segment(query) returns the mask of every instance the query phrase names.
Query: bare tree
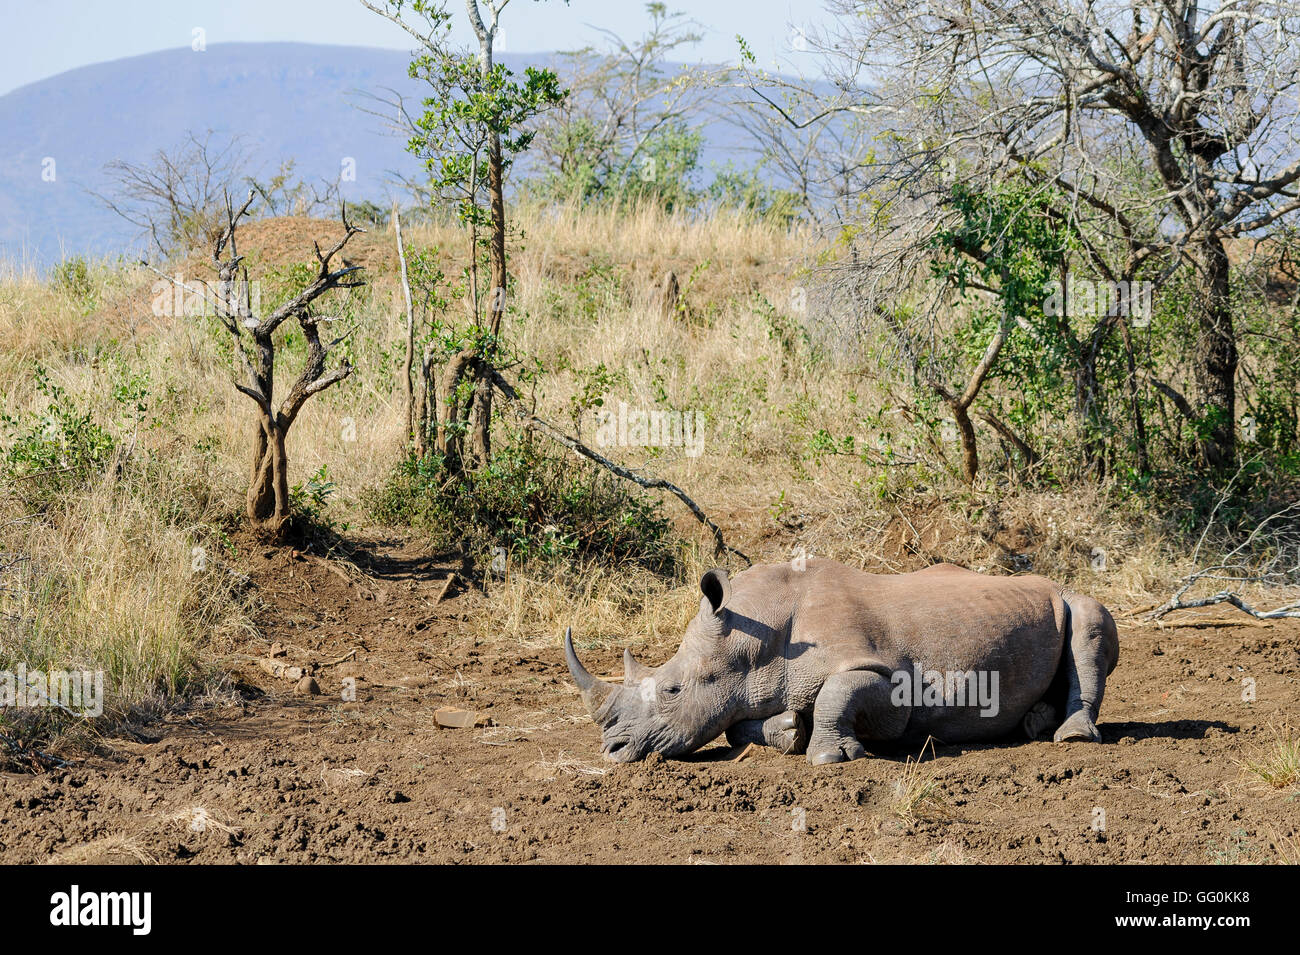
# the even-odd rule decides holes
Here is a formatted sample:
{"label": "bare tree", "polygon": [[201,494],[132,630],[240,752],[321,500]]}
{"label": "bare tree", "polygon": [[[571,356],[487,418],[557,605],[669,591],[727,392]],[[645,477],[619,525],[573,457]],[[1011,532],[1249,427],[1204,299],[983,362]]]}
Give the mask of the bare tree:
{"label": "bare tree", "polygon": [[400,209],[394,204],[392,218],[399,260],[401,284],[404,297],[406,317],[406,342],[402,381],[404,401],[406,412],[406,435],[408,440],[415,436],[418,444],[422,443],[423,429],[417,434],[415,429],[416,421],[416,402],[412,380],[412,373],[416,345],[415,338],[415,319],[404,244],[402,235]]}
{"label": "bare tree", "polygon": [[860,209],[861,171],[875,147],[875,129],[857,119],[857,93],[798,73],[801,63],[794,57],[779,64],[780,70],[762,69],[746,43],[741,43],[741,70],[734,76],[729,73],[721,80],[742,93],[730,98],[719,119],[737,128],[766,176],[798,197],[805,213],[813,223],[825,226],[849,224]]}
{"label": "bare tree", "polygon": [[183,141],[174,148],[157,150],[149,161],[137,163],[117,159],[105,166],[109,184],[107,194],[95,194],[108,208],[139,229],[148,240],[151,250],[161,255],[211,242],[221,234],[225,226],[223,196],[245,177],[249,156],[238,137],[214,142],[215,133],[210,129],[201,137],[190,130]]}
{"label": "bare tree", "polygon": [[314,216],[337,207],[341,200],[340,180],[330,181],[323,178],[316,183],[306,181],[295,174],[296,162],[293,158],[282,159],[276,172],[265,179],[247,175],[244,180],[259,196],[262,214],[273,216]]}
{"label": "bare tree", "polygon": [[290,215],[313,216],[337,208],[341,200],[339,181],[310,182],[296,175],[296,160],[282,159],[276,172],[264,178],[249,169],[251,157],[240,136],[224,138],[209,130],[201,137],[190,130],[178,146],[157,150],[149,160],[137,163],[119,159],[106,165],[108,190],[94,195],[111,210],[140,229],[149,242],[150,252],[163,256],[212,244],[227,227],[224,195],[246,186],[256,194],[255,205],[249,209],[263,215],[277,216]]}
{"label": "bare tree", "polygon": [[[246,516],[258,530],[277,536],[283,533],[291,516],[286,439],[306,400],[350,376],[354,367],[345,359],[335,368],[327,368],[329,354],[350,335],[351,327],[330,341],[322,337],[322,330],[339,319],[318,314],[312,307],[315,301],[332,290],[358,288],[366,283],[355,277],[361,266],[332,267],[332,260],[361,229],[349,223],[345,208],[342,213],[343,235],[325,251],[314,243],[317,271],[304,289],[263,318],[254,314],[252,288],[237,245],[237,228],[257,196],[252,190],[238,211],[226,200],[226,226],[213,243],[212,259],[218,278],[214,295],[206,295],[223,327],[230,335],[245,380],[235,382],[236,389],[253,401],[258,411],[246,504]],[[291,318],[296,320],[308,346],[303,366],[286,396],[277,405],[274,384],[276,369],[276,331]]]}
{"label": "bare tree", "polygon": [[545,187],[560,198],[623,194],[630,186],[672,171],[655,169],[655,143],[671,136],[690,136],[701,128],[708,103],[707,90],[716,78],[705,68],[671,67],[667,61],[673,52],[701,40],[697,24],[683,13],[671,13],[663,2],[645,4],[652,22],[643,36],[631,41],[610,30],[596,28],[606,41],[605,51],[590,47],[561,54],[570,95],[537,123],[536,161],[546,173]]}

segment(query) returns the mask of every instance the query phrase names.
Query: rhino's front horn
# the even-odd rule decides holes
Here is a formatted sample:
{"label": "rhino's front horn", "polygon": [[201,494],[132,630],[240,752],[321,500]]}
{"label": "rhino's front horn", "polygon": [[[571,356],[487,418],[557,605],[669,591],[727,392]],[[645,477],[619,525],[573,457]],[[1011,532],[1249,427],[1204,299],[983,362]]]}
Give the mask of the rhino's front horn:
{"label": "rhino's front horn", "polygon": [[614,691],[614,687],[590,674],[578,659],[573,646],[570,628],[566,628],[564,645],[567,664],[574,682],[578,688],[585,704],[594,717]]}

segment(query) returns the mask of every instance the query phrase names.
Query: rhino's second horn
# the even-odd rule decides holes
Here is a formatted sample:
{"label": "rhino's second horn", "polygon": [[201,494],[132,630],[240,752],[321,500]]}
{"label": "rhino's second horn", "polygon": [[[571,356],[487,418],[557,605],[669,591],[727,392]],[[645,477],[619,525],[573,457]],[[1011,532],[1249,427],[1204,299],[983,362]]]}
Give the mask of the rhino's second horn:
{"label": "rhino's second horn", "polygon": [[624,657],[624,686],[631,686],[638,685],[646,678],[653,677],[657,668],[644,665],[637,661],[629,648],[625,648]]}

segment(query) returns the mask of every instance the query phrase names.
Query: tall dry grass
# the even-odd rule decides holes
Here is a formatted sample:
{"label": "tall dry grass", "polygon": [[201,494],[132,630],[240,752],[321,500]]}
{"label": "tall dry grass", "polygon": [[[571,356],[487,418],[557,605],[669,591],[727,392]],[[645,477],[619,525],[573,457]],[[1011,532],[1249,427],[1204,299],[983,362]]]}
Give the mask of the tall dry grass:
{"label": "tall dry grass", "polygon": [[113,718],[165,705],[168,700],[206,686],[219,677],[212,669],[213,657],[229,647],[233,637],[250,626],[239,601],[236,580],[228,574],[219,549],[208,542],[201,560],[192,536],[162,518],[153,502],[128,484],[106,483],[71,498],[43,520],[11,520],[5,529],[6,551],[23,557],[6,575],[3,611],[12,623],[0,657],[6,670],[23,661],[30,670],[103,670],[108,714]]}

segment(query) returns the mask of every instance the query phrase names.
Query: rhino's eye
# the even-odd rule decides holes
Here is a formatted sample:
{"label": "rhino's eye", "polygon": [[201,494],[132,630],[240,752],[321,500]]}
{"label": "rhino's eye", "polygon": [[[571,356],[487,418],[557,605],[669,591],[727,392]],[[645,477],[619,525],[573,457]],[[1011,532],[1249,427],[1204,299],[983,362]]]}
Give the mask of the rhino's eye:
{"label": "rhino's eye", "polygon": [[662,687],[661,689],[664,695],[671,698],[680,693],[681,687],[678,685],[669,684]]}

